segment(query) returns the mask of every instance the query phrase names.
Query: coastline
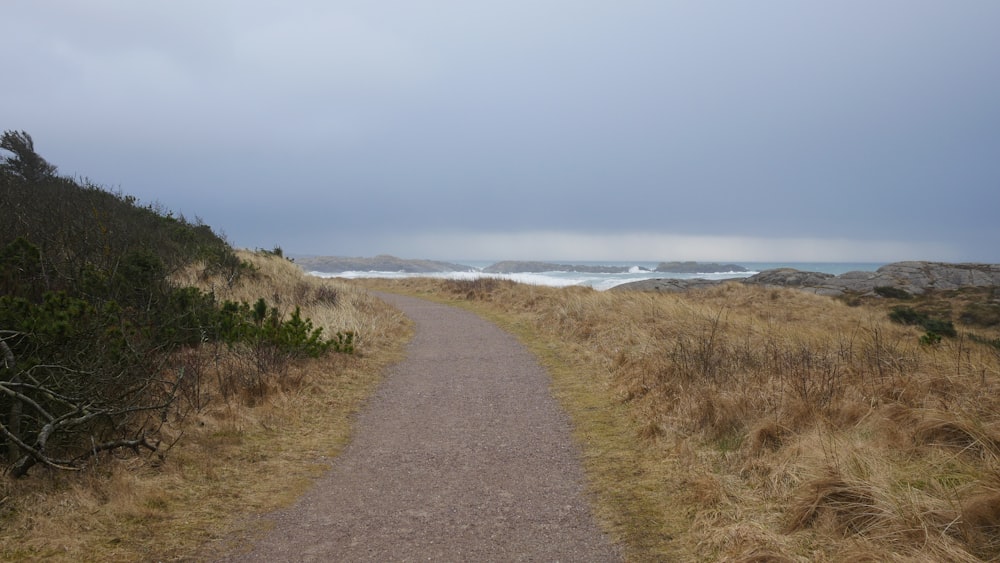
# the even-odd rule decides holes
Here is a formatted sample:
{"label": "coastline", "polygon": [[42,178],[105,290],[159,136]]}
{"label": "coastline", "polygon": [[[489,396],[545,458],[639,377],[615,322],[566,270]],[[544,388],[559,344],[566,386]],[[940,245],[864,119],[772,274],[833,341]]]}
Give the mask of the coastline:
{"label": "coastline", "polygon": [[838,296],[846,293],[871,294],[884,287],[891,287],[910,294],[920,294],[927,290],[1000,285],[1000,265],[915,261],[884,264],[831,262],[773,263],[755,262],[733,263],[663,262],[577,262],[503,261],[495,263],[469,260],[465,263],[402,259],[384,255],[368,259],[331,257],[305,258],[299,264],[308,274],[325,278],[389,278],[426,277],[457,280],[499,279],[549,287],[583,286],[601,290],[684,291],[730,281],[773,287],[791,287],[823,295]]}
{"label": "coastline", "polygon": [[[399,279],[413,277],[428,277],[440,279],[469,280],[484,278],[501,279],[542,286],[561,287],[578,285],[603,290],[630,283],[657,279],[686,280],[704,279],[714,281],[737,280],[750,277],[772,269],[788,268],[834,275],[855,271],[875,272],[883,263],[812,262],[790,263],[757,262],[695,263],[691,262],[673,263],[658,261],[518,261],[457,260],[446,262],[411,260],[382,256],[380,260],[370,259],[323,257],[302,257],[294,259],[306,272],[317,277],[353,279],[366,278]],[[656,271],[665,264],[679,264],[692,271]],[[691,268],[690,264],[707,265],[703,273]],[[521,270],[511,269],[511,264],[519,265]],[[740,270],[723,268],[736,265]],[[502,268],[507,271],[489,271]]]}

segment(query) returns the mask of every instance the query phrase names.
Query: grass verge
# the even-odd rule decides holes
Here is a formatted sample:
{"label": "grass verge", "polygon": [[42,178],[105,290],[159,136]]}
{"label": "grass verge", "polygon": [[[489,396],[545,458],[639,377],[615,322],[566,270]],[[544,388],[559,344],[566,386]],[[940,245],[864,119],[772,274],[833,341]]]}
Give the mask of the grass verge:
{"label": "grass verge", "polygon": [[207,560],[245,545],[247,539],[267,530],[259,515],[291,504],[328,465],[349,440],[353,416],[378,383],[387,366],[401,358],[410,330],[407,319],[361,289],[333,281],[306,277],[294,264],[275,256],[241,253],[254,272],[232,286],[219,279],[205,278],[197,268],[181,274],[179,282],[214,290],[219,299],[252,301],[261,297],[289,312],[297,306],[329,335],[345,329],[357,333],[358,354],[332,354],[320,359],[293,362],[278,373],[271,373],[251,392],[233,393],[231,385],[220,385],[244,364],[223,347],[189,350],[173,358],[165,370],[186,369],[198,386],[179,398],[176,411],[165,413],[159,435],[164,442],[157,454],[105,456],[79,474],[34,470],[26,479],[0,481],[0,559],[7,561],[94,561]]}
{"label": "grass verge", "polygon": [[[919,327],[890,322],[885,301],[837,300],[792,290],[776,290],[732,284],[679,294],[597,292],[584,288],[553,289],[487,279],[472,281],[414,280],[363,282],[470,308],[519,336],[551,372],[554,392],[573,418],[601,521],[625,546],[628,560],[783,561],[974,561],[1000,558],[1000,355],[990,343],[998,337],[994,328],[956,323],[957,336],[928,343]],[[971,310],[966,302],[954,310]]]}

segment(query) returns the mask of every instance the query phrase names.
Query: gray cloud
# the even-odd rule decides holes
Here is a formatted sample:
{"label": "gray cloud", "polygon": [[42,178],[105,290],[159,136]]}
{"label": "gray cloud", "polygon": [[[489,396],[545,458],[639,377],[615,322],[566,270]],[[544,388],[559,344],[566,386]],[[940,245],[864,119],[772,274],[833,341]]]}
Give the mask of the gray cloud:
{"label": "gray cloud", "polygon": [[884,257],[1000,261],[995,211],[1000,208],[1000,36],[994,32],[1000,5],[988,0],[947,3],[934,1],[718,3],[561,1],[484,3],[457,2],[201,2],[139,3],[117,0],[88,2],[15,0],[6,6],[0,32],[18,50],[5,60],[5,87],[0,88],[0,127],[31,132],[41,153],[67,174],[78,174],[205,220],[245,247],[281,245],[294,252],[344,254],[400,253],[447,258],[473,250],[457,241],[480,241],[479,251],[528,255],[544,236],[555,253],[578,244],[599,251],[592,237],[648,246],[649,259],[671,259],[660,252],[683,253],[673,242],[688,241],[702,253],[753,260],[769,245],[797,259]]}

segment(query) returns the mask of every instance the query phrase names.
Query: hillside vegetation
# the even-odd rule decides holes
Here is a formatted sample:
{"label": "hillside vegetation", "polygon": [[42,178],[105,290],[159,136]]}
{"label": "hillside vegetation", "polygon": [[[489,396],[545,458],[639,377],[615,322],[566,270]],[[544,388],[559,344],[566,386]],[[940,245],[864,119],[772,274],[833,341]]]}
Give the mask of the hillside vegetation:
{"label": "hillside vegetation", "polygon": [[[585,288],[552,289],[486,279],[469,282],[414,280],[364,282],[471,307],[517,333],[538,354],[554,376],[554,389],[574,418],[593,490],[600,500],[600,515],[613,534],[626,544],[630,560],[824,561],[990,561],[1000,557],[1000,354],[993,311],[997,303],[994,289],[924,297],[920,302],[885,298],[840,300],[787,289],[776,290],[733,284],[676,294],[598,292]],[[952,326],[951,336],[943,336],[918,323],[895,322],[889,317],[902,306],[937,328]]]}
{"label": "hillside vegetation", "polygon": [[0,560],[143,560],[189,556],[197,549],[225,549],[231,533],[234,542],[253,531],[245,517],[290,502],[348,439],[349,419],[407,336],[407,320],[361,290],[332,281],[307,277],[277,249],[270,252],[236,251],[209,227],[90,184],[57,175],[56,168],[35,153],[30,135],[7,131],[0,142],[0,208],[0,382],[0,465],[8,477],[0,480]]}

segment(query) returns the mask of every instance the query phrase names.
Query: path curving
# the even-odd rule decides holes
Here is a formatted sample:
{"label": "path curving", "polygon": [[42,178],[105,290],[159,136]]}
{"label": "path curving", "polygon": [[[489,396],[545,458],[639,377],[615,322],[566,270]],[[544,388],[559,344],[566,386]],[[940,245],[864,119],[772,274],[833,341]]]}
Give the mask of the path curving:
{"label": "path curving", "polygon": [[415,321],[416,332],[404,360],[394,367],[359,417],[352,443],[335,459],[331,469],[293,508],[273,514],[274,529],[246,553],[231,556],[233,561],[618,561],[623,557],[594,523],[586,497],[578,449],[572,440],[569,420],[549,394],[547,376],[532,355],[512,336],[468,311],[413,298],[379,293]]}

